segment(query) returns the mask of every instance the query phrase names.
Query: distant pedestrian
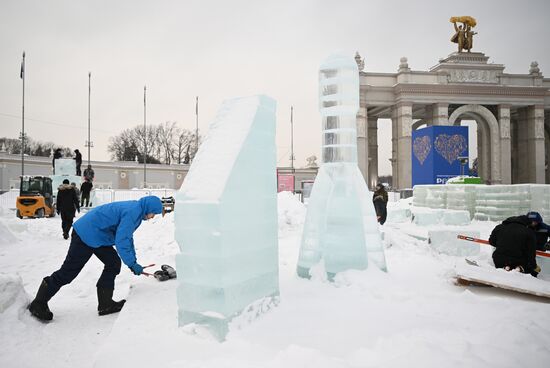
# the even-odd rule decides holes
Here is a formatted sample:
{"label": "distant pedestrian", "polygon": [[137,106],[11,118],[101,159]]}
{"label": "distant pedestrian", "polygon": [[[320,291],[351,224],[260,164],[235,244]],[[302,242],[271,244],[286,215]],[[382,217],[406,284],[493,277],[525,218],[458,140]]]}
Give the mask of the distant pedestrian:
{"label": "distant pedestrian", "polygon": [[80,208],[78,198],[76,194],[75,188],[69,184],[69,180],[65,179],[63,182],[63,184],[58,187],[58,191],[56,205],[56,209],[57,213],[61,215],[63,235],[64,239],[69,239],[69,232],[72,226],[76,211],[80,212]]}
{"label": "distant pedestrian", "polygon": [[[93,187],[93,186],[92,182],[86,179],[85,180],[82,184],[80,189],[81,191],[81,207],[89,207],[90,205],[90,194]],[[84,205],[85,201],[87,203]]]}
{"label": "distant pedestrian", "polygon": [[74,151],[75,155],[74,159],[76,162],[76,174],[77,176],[81,176],[82,174],[81,172],[82,156],[78,149],[75,149]]}
{"label": "distant pedestrian", "polygon": [[495,249],[492,256],[496,268],[503,268],[507,270],[511,270],[516,269],[523,273],[526,273],[536,277],[538,273],[536,262],[536,239],[534,231],[528,226],[532,223],[526,215],[514,217],[508,218],[494,228],[490,235],[489,242]]}
{"label": "distant pedestrian", "polygon": [[58,159],[62,158],[62,152],[61,148],[57,148],[54,153],[52,161],[53,170],[54,176],[55,174],[55,160]]}
{"label": "distant pedestrian", "polygon": [[375,209],[377,217],[378,222],[382,225],[386,222],[387,214],[387,210],[388,194],[385,189],[383,184],[379,183],[376,187],[373,196],[373,202]]}
{"label": "distant pedestrian", "polygon": [[94,170],[93,170],[91,165],[88,165],[86,169],[84,171],[84,178],[89,181],[91,182],[94,180],[95,174]]}

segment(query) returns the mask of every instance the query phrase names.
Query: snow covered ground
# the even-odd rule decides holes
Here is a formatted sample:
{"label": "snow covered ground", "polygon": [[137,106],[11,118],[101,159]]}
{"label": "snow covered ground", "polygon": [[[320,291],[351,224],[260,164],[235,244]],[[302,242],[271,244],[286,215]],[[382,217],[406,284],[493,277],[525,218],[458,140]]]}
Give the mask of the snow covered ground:
{"label": "snow covered ground", "polygon": [[[383,227],[389,273],[372,268],[364,272],[350,271],[338,275],[334,283],[326,282],[321,269],[308,281],[297,277],[295,273],[305,209],[299,201],[288,193],[280,193],[279,200],[280,305],[258,317],[251,313],[245,313],[233,322],[226,341],[220,344],[199,326],[177,327],[176,280],[160,283],[153,278],[134,276],[125,266],[117,279],[115,298],[128,298],[121,314],[98,317],[95,284],[103,266],[94,256],[74,282],[62,289],[49,304],[54,316],[54,321],[46,325],[33,319],[24,308],[34,295],[42,278],[54,271],[62,264],[69,242],[62,239],[60,218],[25,220],[16,219],[13,212],[0,208],[0,367],[234,367],[491,367],[544,366],[550,359],[550,323],[547,322],[550,300],[489,288],[455,286],[452,278],[455,267],[464,258],[437,254],[425,240],[431,227],[479,231],[481,237],[486,239],[496,222],[477,222],[464,226],[418,226],[410,222],[386,223]],[[144,223],[134,235],[140,263],[173,264],[178,248],[173,236],[173,214]],[[482,246],[480,255],[473,257],[482,262],[490,259],[490,247]],[[403,200],[397,206],[409,206]]]}

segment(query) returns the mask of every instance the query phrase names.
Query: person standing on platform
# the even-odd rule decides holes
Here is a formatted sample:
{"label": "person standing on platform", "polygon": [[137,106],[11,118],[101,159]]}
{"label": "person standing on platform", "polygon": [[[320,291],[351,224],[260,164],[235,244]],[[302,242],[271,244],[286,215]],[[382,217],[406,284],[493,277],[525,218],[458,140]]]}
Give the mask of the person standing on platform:
{"label": "person standing on platform", "polygon": [[77,176],[81,176],[82,174],[81,172],[82,156],[78,149],[75,149],[74,151],[75,155],[74,159],[76,162],[76,174]]}
{"label": "person standing on platform", "polygon": [[58,191],[56,205],[56,209],[57,213],[61,215],[63,235],[64,239],[69,239],[69,232],[72,226],[76,211],[80,212],[80,208],[78,198],[76,194],[75,188],[69,184],[69,180],[65,179],[62,185],[59,186]]}
{"label": "person standing on platform", "polygon": [[55,176],[55,160],[58,159],[62,158],[62,152],[61,148],[57,148],[54,153],[52,161],[53,173]]}

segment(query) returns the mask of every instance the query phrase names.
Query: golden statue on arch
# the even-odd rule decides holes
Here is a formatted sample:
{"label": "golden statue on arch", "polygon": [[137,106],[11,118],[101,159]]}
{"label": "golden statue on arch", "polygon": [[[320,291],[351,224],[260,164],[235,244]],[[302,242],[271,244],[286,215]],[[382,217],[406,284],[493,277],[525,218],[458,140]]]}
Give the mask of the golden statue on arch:
{"label": "golden statue on arch", "polygon": [[[476,26],[477,22],[473,17],[469,16],[461,16],[459,17],[451,17],[449,22],[453,23],[455,30],[455,34],[451,38],[451,42],[458,44],[458,52],[463,52],[463,50],[467,50],[469,53],[473,46],[473,36],[478,33],[471,30]],[[457,27],[457,23],[461,23],[463,24]]]}

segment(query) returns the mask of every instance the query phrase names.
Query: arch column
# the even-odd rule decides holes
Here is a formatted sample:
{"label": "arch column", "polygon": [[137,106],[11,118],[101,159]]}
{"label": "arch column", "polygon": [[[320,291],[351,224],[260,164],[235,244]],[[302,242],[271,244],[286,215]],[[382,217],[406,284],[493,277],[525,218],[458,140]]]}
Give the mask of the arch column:
{"label": "arch column", "polygon": [[357,153],[358,165],[359,169],[362,174],[364,179],[367,181],[368,177],[368,160],[367,137],[367,128],[368,120],[366,112],[368,108],[364,107],[360,107],[358,112],[356,116],[357,138]]}
{"label": "arch column", "polygon": [[392,116],[392,165],[392,169],[394,186],[400,189],[410,188],[412,184],[411,140],[412,138],[412,103],[408,102],[401,102],[393,107]]}
{"label": "arch column", "polygon": [[432,105],[432,124],[435,126],[442,126],[449,125],[449,119],[448,110],[449,104],[447,103],[437,103]]}
{"label": "arch column", "polygon": [[368,167],[368,179],[367,184],[369,188],[373,189],[376,185],[378,181],[378,141],[377,137],[378,127],[378,119],[374,117],[368,117],[368,130],[367,134],[368,138],[368,157],[367,161]]}
{"label": "arch column", "polygon": [[511,169],[511,149],[510,126],[510,105],[499,105],[498,110],[498,114],[500,133],[501,162],[502,184],[512,184]]}
{"label": "arch column", "polygon": [[526,165],[528,169],[528,182],[542,184],[545,182],[545,164],[544,160],[545,154],[544,127],[544,107],[541,105],[527,106],[527,148]]}

